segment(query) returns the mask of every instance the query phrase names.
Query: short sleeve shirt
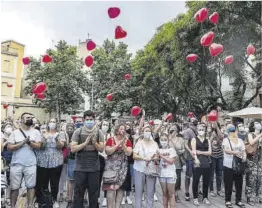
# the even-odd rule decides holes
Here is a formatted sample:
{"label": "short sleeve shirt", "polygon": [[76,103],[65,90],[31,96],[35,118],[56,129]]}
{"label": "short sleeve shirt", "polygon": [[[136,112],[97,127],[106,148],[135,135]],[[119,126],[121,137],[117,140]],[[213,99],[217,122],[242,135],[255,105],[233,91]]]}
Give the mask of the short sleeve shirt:
{"label": "short sleeve shirt", "polygon": [[[171,164],[169,164],[165,161],[162,158],[160,162],[161,174],[160,172],[160,177],[170,177],[175,178],[176,176],[176,168],[175,163]],[[165,157],[169,158],[173,158],[177,156],[176,152],[173,147],[168,149],[159,149],[159,153]]]}

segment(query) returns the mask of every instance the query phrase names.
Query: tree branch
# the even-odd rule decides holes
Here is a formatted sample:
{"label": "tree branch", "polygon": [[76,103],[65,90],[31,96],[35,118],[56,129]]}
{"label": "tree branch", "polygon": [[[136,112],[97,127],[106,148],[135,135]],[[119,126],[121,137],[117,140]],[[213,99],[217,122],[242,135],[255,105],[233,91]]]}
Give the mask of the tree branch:
{"label": "tree branch", "polygon": [[260,83],[256,88],[256,90],[253,96],[245,102],[242,108],[245,108],[258,96],[260,88],[262,87]]}

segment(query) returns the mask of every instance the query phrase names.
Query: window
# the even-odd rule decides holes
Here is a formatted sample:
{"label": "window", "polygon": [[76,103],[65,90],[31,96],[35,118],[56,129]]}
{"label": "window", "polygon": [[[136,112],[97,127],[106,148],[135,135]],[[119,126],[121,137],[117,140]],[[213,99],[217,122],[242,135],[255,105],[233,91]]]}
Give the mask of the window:
{"label": "window", "polygon": [[7,88],[7,82],[2,82],[1,87],[1,94],[2,96],[6,96],[7,94],[8,89]]}
{"label": "window", "polygon": [[10,61],[8,60],[4,60],[3,68],[3,72],[10,72]]}

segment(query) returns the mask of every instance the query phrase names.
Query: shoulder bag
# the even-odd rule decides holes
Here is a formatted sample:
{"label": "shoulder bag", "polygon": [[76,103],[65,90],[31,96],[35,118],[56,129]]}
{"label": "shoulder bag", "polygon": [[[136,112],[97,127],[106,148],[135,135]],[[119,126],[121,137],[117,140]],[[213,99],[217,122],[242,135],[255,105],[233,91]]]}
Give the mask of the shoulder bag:
{"label": "shoulder bag", "polygon": [[[250,144],[248,138],[247,139],[245,142],[245,146],[246,152],[248,156],[252,156],[256,155],[258,148],[259,145],[258,142],[252,145]],[[254,138],[254,134],[252,134],[253,140]]]}

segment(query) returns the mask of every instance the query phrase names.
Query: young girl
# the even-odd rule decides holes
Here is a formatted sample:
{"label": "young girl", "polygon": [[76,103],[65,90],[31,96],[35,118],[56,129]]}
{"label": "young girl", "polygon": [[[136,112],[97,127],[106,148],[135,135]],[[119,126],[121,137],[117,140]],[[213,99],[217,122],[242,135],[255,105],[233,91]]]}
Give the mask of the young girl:
{"label": "young girl", "polygon": [[163,204],[164,208],[168,208],[169,203],[170,207],[174,207],[175,201],[175,191],[176,173],[175,160],[177,155],[174,149],[169,146],[168,136],[166,133],[162,133],[160,137],[160,141],[161,149],[159,149],[160,165],[160,177],[159,179],[160,183],[163,193]]}

